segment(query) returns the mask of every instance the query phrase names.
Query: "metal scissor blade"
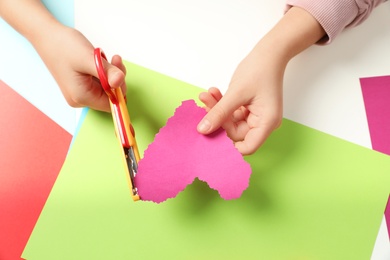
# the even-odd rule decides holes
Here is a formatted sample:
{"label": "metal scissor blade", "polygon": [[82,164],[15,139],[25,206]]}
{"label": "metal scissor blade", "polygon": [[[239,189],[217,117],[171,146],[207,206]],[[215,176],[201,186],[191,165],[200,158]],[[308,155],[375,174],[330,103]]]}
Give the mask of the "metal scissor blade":
{"label": "metal scissor blade", "polygon": [[134,147],[126,148],[125,146],[124,151],[125,155],[127,164],[129,171],[130,179],[132,186],[132,191],[133,195],[137,195],[137,190],[135,186],[134,179],[134,178],[137,173],[138,169],[138,165],[133,148]]}

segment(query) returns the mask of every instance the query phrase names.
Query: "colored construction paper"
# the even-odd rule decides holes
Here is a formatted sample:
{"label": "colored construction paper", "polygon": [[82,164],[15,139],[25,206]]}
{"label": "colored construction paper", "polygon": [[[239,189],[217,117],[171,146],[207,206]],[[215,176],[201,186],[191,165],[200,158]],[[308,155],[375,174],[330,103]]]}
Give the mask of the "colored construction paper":
{"label": "colored construction paper", "polygon": [[[78,123],[74,131],[74,136],[77,136],[78,133],[84,120],[89,109],[88,107],[83,107],[85,108],[82,108],[78,116]],[[72,143],[71,141],[70,148],[71,148],[74,138],[72,138]]]}
{"label": "colored construction paper", "polygon": [[0,120],[0,259],[19,259],[48,196],[65,159],[72,136],[3,82],[0,80],[0,109],[1,113]]}
{"label": "colored construction paper", "polygon": [[[23,254],[28,260],[64,259],[282,259],[370,259],[390,190],[390,157],[294,122],[284,119],[281,127],[274,132],[257,153],[244,158],[253,168],[249,186],[238,200],[223,200],[215,190],[209,188],[206,183],[196,180],[174,199],[158,204],[132,200],[120,156],[120,148],[115,136],[111,116],[106,113],[89,110]],[[153,141],[155,136],[182,101],[196,98],[201,89],[127,62],[128,106],[141,154]]]}
{"label": "colored construction paper", "polygon": [[206,182],[210,187],[218,191],[221,197],[227,200],[239,198],[244,190],[248,187],[251,173],[250,165],[243,158],[223,129],[220,129],[214,133],[206,136],[198,133],[196,129],[199,122],[206,114],[205,109],[197,106],[194,100],[186,100],[177,108],[173,116],[168,119],[166,126],[160,129],[153,142],[147,149],[144,157],[139,163],[138,173],[135,178],[135,183],[142,200],[147,200],[159,203],[174,197],[183,190],[197,178],[202,181]]}
{"label": "colored construction paper", "polygon": [[[390,156],[390,80],[390,76],[380,76],[378,77],[369,77],[360,79],[361,86],[366,112],[372,146],[373,149],[384,153]],[[390,239],[390,201],[389,201],[385,210],[385,217],[387,224],[389,237]]]}
{"label": "colored construction paper", "polygon": [[389,239],[390,237],[390,195],[389,197],[385,211],[385,217],[388,229]]}
{"label": "colored construction paper", "polygon": [[373,149],[390,155],[390,82],[390,76],[381,76],[377,77],[361,78],[360,80],[364,101],[372,145]]}

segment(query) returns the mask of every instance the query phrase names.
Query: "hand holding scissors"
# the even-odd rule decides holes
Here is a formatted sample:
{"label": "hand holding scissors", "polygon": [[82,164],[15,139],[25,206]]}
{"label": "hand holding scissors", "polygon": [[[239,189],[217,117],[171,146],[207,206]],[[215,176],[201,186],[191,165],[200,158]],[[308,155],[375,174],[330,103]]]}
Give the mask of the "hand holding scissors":
{"label": "hand holding scissors", "polygon": [[128,181],[130,187],[133,200],[136,201],[140,199],[134,183],[134,178],[138,169],[138,163],[140,159],[139,153],[135,137],[135,133],[131,123],[125,100],[121,88],[112,89],[108,81],[103,65],[102,58],[106,60],[107,59],[104,53],[100,48],[96,48],[94,51],[95,64],[102,87],[108,96],[110,102],[110,106],[115,128],[116,135],[122,147],[123,161],[127,173]]}

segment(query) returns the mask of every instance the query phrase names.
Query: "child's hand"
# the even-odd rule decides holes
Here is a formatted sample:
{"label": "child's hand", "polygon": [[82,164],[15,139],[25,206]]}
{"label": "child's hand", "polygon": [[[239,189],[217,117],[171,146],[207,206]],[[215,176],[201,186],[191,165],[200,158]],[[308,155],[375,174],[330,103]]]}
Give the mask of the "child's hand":
{"label": "child's hand", "polygon": [[204,92],[199,95],[200,100],[205,104],[208,113],[198,127],[198,131],[205,134],[210,133],[214,131],[221,126],[226,130],[228,135],[235,143],[236,148],[245,155],[254,153],[264,142],[271,132],[281,124],[282,116],[282,93],[283,67],[272,67],[272,61],[268,64],[266,57],[262,58],[254,51],[246,57],[239,65],[234,73],[230,85],[224,97],[217,88],[210,88],[208,92]]}
{"label": "child's hand", "polygon": [[[108,98],[100,84],[98,78],[94,60],[94,47],[81,33],[76,30],[59,25],[49,33],[45,33],[48,37],[44,40],[32,40],[33,44],[58,84],[68,104],[74,107],[90,107],[93,109],[110,112],[110,108]],[[112,59],[111,64],[103,59],[109,82],[112,88],[121,87],[124,94],[126,94],[126,89],[125,80],[126,70],[123,64],[120,56],[116,55]]]}
{"label": "child's hand", "polygon": [[[12,0],[2,0],[0,3],[0,16],[6,20],[9,24],[30,41],[39,54],[58,84],[67,102],[74,107],[82,107],[87,106],[97,110],[110,111],[108,98],[97,79],[97,71],[95,67],[94,56],[94,48],[90,42],[79,32],[73,28],[69,28],[61,24],[46,8],[41,1],[37,0],[14,1]],[[112,88],[121,87],[125,96],[126,93],[125,78],[126,70],[119,56],[113,56],[111,63],[105,62],[104,66],[107,74],[108,80]]]}
{"label": "child's hand", "polygon": [[200,94],[200,100],[206,105],[208,112],[198,125],[198,131],[203,134],[210,134],[222,126],[227,132],[230,138],[234,141],[237,148],[243,155],[252,154],[261,146],[269,135],[282,123],[282,91],[284,71],[289,61],[295,56],[325,36],[325,31],[315,18],[306,11],[300,8],[292,7],[275,26],[272,30],[265,35],[248,55],[238,66],[232,78],[227,91],[223,98],[218,89],[213,88],[206,92]]}

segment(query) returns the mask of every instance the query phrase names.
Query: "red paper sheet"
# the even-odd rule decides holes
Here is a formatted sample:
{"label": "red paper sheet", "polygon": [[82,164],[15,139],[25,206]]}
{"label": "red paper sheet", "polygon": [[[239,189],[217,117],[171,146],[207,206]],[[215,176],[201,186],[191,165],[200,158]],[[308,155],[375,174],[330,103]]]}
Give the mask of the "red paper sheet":
{"label": "red paper sheet", "polygon": [[4,83],[0,80],[0,109],[1,113],[0,120],[0,259],[8,260],[19,259],[55,181],[67,153],[72,136]]}
{"label": "red paper sheet", "polygon": [[218,191],[221,197],[227,200],[239,198],[244,190],[248,187],[251,173],[251,166],[245,161],[232,142],[227,136],[225,131],[221,129],[208,137],[198,133],[196,129],[197,124],[206,113],[204,109],[197,106],[193,100],[188,100],[183,102],[181,106],[176,109],[174,116],[169,119],[165,127],[161,128],[154,141],[147,149],[144,154],[144,158],[140,161],[137,175],[135,179],[139,194],[142,200],[147,200],[159,203],[174,197],[197,178],[208,183],[210,187]]}
{"label": "red paper sheet", "polygon": [[[390,155],[390,76],[381,76],[377,77],[361,78],[360,80],[364,101],[372,145],[372,148],[377,151]],[[385,217],[387,224],[389,236],[390,239],[390,196],[385,211]]]}

